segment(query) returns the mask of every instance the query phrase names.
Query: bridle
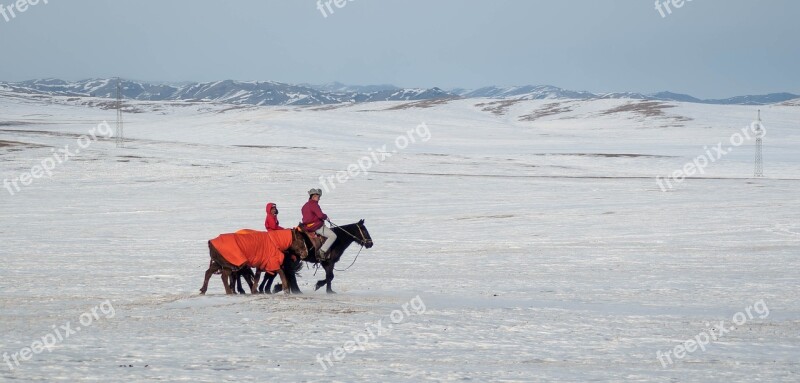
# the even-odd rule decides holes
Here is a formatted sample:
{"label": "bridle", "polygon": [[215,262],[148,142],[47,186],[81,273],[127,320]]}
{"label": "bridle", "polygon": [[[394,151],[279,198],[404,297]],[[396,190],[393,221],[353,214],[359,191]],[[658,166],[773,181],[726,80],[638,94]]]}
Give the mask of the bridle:
{"label": "bridle", "polygon": [[346,234],[358,242],[361,247],[358,252],[353,261],[348,267],[342,270],[336,270],[334,264],[334,270],[339,271],[346,271],[350,269],[356,262],[361,252],[367,244],[373,243],[371,239],[367,239],[361,228],[361,222],[354,224],[359,231],[361,239],[358,238],[351,233],[340,226],[332,222],[328,221],[332,226],[339,228]]}
{"label": "bridle", "polygon": [[361,223],[356,223],[355,225],[358,230],[361,237],[360,239],[351,233],[340,226],[333,223],[329,221],[332,226],[339,228],[346,234],[348,235],[361,245],[362,248],[368,244],[374,243],[371,239],[366,238],[366,236],[363,232],[361,228]]}

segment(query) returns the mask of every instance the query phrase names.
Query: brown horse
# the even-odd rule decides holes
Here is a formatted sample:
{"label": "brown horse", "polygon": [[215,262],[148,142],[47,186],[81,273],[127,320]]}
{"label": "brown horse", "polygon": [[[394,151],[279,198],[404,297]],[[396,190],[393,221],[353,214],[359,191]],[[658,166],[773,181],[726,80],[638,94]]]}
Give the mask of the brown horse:
{"label": "brown horse", "polygon": [[[221,271],[221,275],[226,294],[233,294],[230,281],[233,273],[238,271],[244,267],[248,267],[247,264],[237,266],[229,263],[209,241],[210,263],[208,270],[206,271],[203,285],[200,290],[201,295],[206,293],[211,275]],[[292,242],[289,248],[285,250],[285,254],[290,256],[294,255],[302,259],[307,257],[309,253],[309,247],[310,241],[307,234],[298,228],[292,229]],[[277,271],[281,278],[284,291],[288,294],[290,291],[287,278],[282,267]],[[260,269],[256,274],[254,282],[251,286],[251,293],[257,293],[257,288],[261,273]]]}

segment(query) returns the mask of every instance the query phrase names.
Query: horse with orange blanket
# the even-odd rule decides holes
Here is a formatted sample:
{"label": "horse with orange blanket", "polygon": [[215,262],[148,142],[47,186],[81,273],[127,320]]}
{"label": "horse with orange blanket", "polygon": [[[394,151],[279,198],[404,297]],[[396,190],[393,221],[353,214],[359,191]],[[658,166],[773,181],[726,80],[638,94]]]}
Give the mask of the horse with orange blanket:
{"label": "horse with orange blanket", "polygon": [[302,259],[306,258],[311,244],[307,235],[302,229],[297,228],[289,230],[276,230],[265,232],[250,230],[241,230],[235,233],[221,235],[209,241],[209,246],[211,262],[205,276],[204,283],[200,290],[201,294],[206,293],[211,275],[222,270],[222,279],[226,294],[233,294],[230,281],[232,273],[244,267],[254,267],[258,270],[251,291],[255,295],[262,269],[273,276],[277,272],[281,277],[285,293],[289,293],[287,279],[282,268],[285,254],[294,255]]}

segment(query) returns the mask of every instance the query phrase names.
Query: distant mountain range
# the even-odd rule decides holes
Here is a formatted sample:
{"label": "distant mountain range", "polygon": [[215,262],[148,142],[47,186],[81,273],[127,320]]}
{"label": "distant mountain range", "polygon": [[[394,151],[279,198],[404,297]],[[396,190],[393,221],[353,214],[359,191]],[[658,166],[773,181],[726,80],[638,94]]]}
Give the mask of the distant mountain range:
{"label": "distant mountain range", "polygon": [[[766,105],[800,98],[800,94],[780,93],[761,95],[741,96],[725,99],[699,99],[689,95],[667,92],[648,94],[626,92],[618,93],[594,93],[582,91],[573,91],[547,85],[506,87],[487,87],[473,90],[457,89],[446,91],[436,87],[427,89],[406,89],[388,85],[351,86],[336,82],[322,85],[301,84],[295,85],[269,81],[265,82],[244,82],[231,80],[200,83],[162,84],[121,80],[123,96],[127,99],[150,101],[209,101],[245,105],[319,105],[384,101],[410,101],[451,98],[529,99],[533,100],[550,99],[556,100],[563,99],[583,100],[596,99],[618,99],[651,100],[730,105]],[[0,82],[0,90],[22,93],[60,96],[116,98],[117,81],[113,79],[94,79],[71,82],[55,79],[44,79],[12,83]]]}
{"label": "distant mountain range", "polygon": [[[382,101],[412,101],[451,97],[456,97],[438,88],[424,89],[402,89],[390,86],[350,87],[336,83],[322,86],[294,85],[276,82],[243,82],[230,80],[204,83],[170,84],[156,84],[126,80],[121,80],[123,98],[147,101],[167,101],[171,100],[198,101],[212,101],[231,104],[258,105],[317,105]],[[46,79],[12,83],[0,83],[0,88],[20,93],[39,94],[59,96],[116,98],[117,81],[113,79],[94,79],[72,82],[55,79]]]}
{"label": "distant mountain range", "polygon": [[776,93],[764,95],[746,96],[741,96],[725,99],[711,99],[705,100],[696,98],[689,95],[669,92],[663,92],[651,94],[645,94],[628,92],[618,93],[596,93],[572,91],[550,86],[519,86],[515,87],[488,87],[472,90],[455,89],[450,91],[460,96],[468,98],[530,99],[536,100],[541,99],[601,99],[605,98],[612,99],[625,99],[671,101],[694,103],[729,105],[764,105],[778,103],[800,98],[800,95],[788,93]]}

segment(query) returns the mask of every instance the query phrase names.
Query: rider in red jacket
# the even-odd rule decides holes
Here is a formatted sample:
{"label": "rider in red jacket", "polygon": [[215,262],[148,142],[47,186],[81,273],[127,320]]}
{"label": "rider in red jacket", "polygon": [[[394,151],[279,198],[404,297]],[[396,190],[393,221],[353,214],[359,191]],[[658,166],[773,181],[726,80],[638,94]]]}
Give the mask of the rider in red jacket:
{"label": "rider in red jacket", "polygon": [[328,220],[328,216],[322,212],[318,202],[323,192],[319,189],[312,189],[308,191],[309,196],[309,200],[302,208],[302,227],[308,232],[314,232],[319,235],[327,238],[319,250],[317,256],[317,260],[322,261],[327,260],[329,256],[328,252],[330,248],[337,239],[337,235],[329,228],[325,226],[324,222]]}
{"label": "rider in red jacket", "polygon": [[266,205],[266,212],[267,214],[265,222],[265,227],[267,231],[276,230],[285,230],[279,225],[279,221],[277,216],[279,212],[278,211],[277,206],[271,202]]}

